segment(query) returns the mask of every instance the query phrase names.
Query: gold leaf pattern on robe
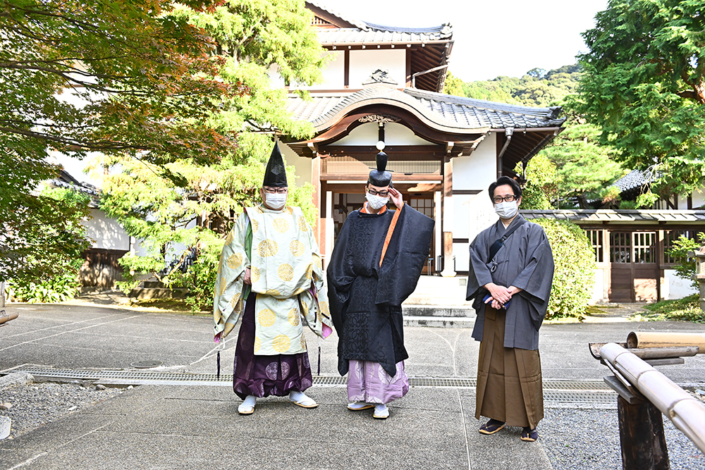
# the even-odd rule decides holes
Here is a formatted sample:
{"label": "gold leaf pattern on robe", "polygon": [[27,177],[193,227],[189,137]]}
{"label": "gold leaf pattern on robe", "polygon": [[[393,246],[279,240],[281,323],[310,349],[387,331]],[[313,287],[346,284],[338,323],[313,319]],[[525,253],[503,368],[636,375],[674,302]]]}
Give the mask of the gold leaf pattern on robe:
{"label": "gold leaf pattern on robe", "polygon": [[228,234],[227,239],[226,237],[225,244],[226,246],[231,244],[233,240],[233,231],[231,230]]}
{"label": "gold leaf pattern on robe", "polygon": [[301,242],[298,240],[293,240],[290,244],[290,250],[292,254],[296,257],[299,257],[303,255],[305,251],[305,245]]}
{"label": "gold leaf pattern on robe", "polygon": [[304,217],[300,217],[298,220],[298,224],[299,228],[302,232],[307,232],[308,230],[308,226]]}
{"label": "gold leaf pattern on robe", "polygon": [[320,256],[314,253],[313,256],[313,261],[319,270],[322,270],[322,262]]}
{"label": "gold leaf pattern on robe", "polygon": [[276,317],[275,313],[269,309],[264,309],[259,312],[257,317],[259,324],[265,327],[270,327],[275,324]]}
{"label": "gold leaf pattern on robe", "polygon": [[225,277],[221,277],[220,280],[219,290],[219,294],[221,297],[224,293],[227,287],[227,281]]}
{"label": "gold leaf pattern on robe", "polygon": [[251,220],[252,225],[252,229],[253,233],[256,233],[258,229],[259,225],[259,223],[255,220]]}
{"label": "gold leaf pattern on robe", "polygon": [[261,242],[260,243],[257,249],[260,257],[268,257],[276,255],[278,251],[278,246],[275,241],[270,239],[266,239]]}
{"label": "gold leaf pattern on robe", "polygon": [[273,224],[274,228],[280,233],[284,233],[288,231],[290,227],[290,225],[289,221],[284,218],[278,218],[274,219]]}
{"label": "gold leaf pattern on robe", "polygon": [[242,264],[243,260],[243,256],[239,253],[235,253],[229,257],[227,261],[228,267],[232,269],[236,269],[240,267]]}
{"label": "gold leaf pattern on robe", "polygon": [[330,317],[330,312],[329,305],[327,301],[320,301],[319,304],[319,308],[322,313],[328,317]]}
{"label": "gold leaf pattern on robe", "polygon": [[292,266],[286,263],[280,265],[277,271],[280,279],[284,281],[291,281],[293,278],[294,271]]}
{"label": "gold leaf pattern on robe", "polygon": [[228,336],[230,332],[234,329],[235,325],[234,323],[229,323],[229,322],[225,324],[224,332],[223,330],[222,337],[224,338]]}
{"label": "gold leaf pattern on robe", "polygon": [[301,345],[302,349],[306,350],[307,348],[306,341],[304,336],[302,333],[301,338]]}
{"label": "gold leaf pattern on robe", "polygon": [[267,295],[273,296],[277,296],[281,295],[279,291],[275,289],[269,289],[264,293]]}
{"label": "gold leaf pattern on robe", "polygon": [[307,315],[309,311],[309,309],[308,304],[305,302],[301,302],[302,308],[303,306],[304,314]]}
{"label": "gold leaf pattern on robe", "polygon": [[286,211],[288,214],[293,215],[294,212],[293,207],[287,206]]}
{"label": "gold leaf pattern on robe", "polygon": [[261,340],[257,337],[255,337],[254,346],[254,352],[256,353],[260,350],[261,346]]}
{"label": "gold leaf pattern on robe", "polygon": [[241,295],[240,293],[236,293],[233,297],[231,301],[231,307],[234,308],[235,308],[238,303],[240,299]]}
{"label": "gold leaf pattern on robe", "polygon": [[302,293],[306,291],[307,290],[306,287],[300,287],[300,288],[296,290],[293,294],[294,296]]}
{"label": "gold leaf pattern on robe", "polygon": [[282,334],[275,337],[272,342],[272,347],[275,351],[279,353],[283,353],[289,350],[291,343],[291,341],[289,337],[283,334]]}
{"label": "gold leaf pattern on robe", "polygon": [[311,280],[312,278],[313,268],[313,264],[309,264],[309,265],[306,271],[305,275],[308,280]]}
{"label": "gold leaf pattern on robe", "polygon": [[295,308],[294,308],[289,311],[288,315],[288,319],[289,323],[293,326],[298,326],[300,323],[299,313],[297,309]]}
{"label": "gold leaf pattern on robe", "polygon": [[252,266],[251,269],[251,281],[253,284],[259,281],[260,277],[260,270],[256,267]]}

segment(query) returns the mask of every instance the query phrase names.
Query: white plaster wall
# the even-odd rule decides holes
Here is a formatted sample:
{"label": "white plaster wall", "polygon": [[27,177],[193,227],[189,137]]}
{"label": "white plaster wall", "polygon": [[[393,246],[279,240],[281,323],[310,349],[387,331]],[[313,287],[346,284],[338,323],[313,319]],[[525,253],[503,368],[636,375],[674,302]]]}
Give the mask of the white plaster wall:
{"label": "white plaster wall", "polygon": [[453,230],[453,238],[469,238],[470,230],[469,224],[470,220],[469,218],[464,216],[468,209],[470,201],[473,199],[474,195],[456,195],[458,194],[452,196],[453,210],[455,217],[452,224]]}
{"label": "white plaster wall", "polygon": [[496,133],[490,133],[479,145],[471,155],[466,157],[458,157],[452,159],[453,171],[453,190],[486,190],[492,182],[496,180]]}
{"label": "white plaster wall", "polygon": [[[436,145],[417,136],[408,128],[403,125],[396,123],[389,123],[385,125],[385,143],[387,146],[400,145],[426,145],[431,146]],[[379,127],[377,123],[368,123],[359,126],[352,130],[348,135],[333,144],[337,146],[356,146],[360,145],[369,146],[374,146],[378,141],[378,131]]]}
{"label": "white plaster wall", "polygon": [[[469,243],[453,243],[453,254],[455,257],[455,268],[456,272],[465,272],[469,271]],[[455,237],[455,231],[454,234]]]}
{"label": "white plaster wall", "polygon": [[467,237],[471,243],[478,234],[496,222],[498,218],[486,189],[476,195],[468,196],[468,200],[462,204],[462,212],[457,214],[457,219],[466,218],[468,228]]}
{"label": "white plaster wall", "polygon": [[272,88],[285,88],[285,82],[283,78],[279,73],[277,64],[273,64],[269,67],[268,74],[270,79],[270,83]]}
{"label": "white plaster wall", "polygon": [[332,90],[344,89],[344,51],[326,51],[323,55],[326,60],[322,70],[323,79],[323,83],[307,88],[312,90],[319,89],[334,89]]}
{"label": "white plaster wall", "polygon": [[607,301],[604,297],[604,282],[605,274],[603,268],[597,268],[595,271],[594,278],[595,280],[591,298],[589,302],[590,305],[600,302]]}
{"label": "white plaster wall", "polygon": [[284,158],[286,165],[289,166],[293,165],[295,167],[296,175],[296,186],[302,186],[303,184],[312,182],[312,158],[301,157],[293,151],[290,147],[285,144],[280,143],[280,149]]}
{"label": "white plaster wall", "polygon": [[697,289],[691,286],[690,281],[677,277],[675,270],[666,269],[664,272],[664,276],[667,286],[667,292],[662,292],[663,298],[667,300],[678,299],[694,294],[698,293]]}
{"label": "white plaster wall", "polygon": [[116,219],[109,218],[104,212],[98,209],[90,209],[92,219],[84,221],[83,224],[86,228],[86,234],[89,239],[94,240],[92,244],[92,248],[119,250],[129,250],[129,236]]}
{"label": "white plaster wall", "polygon": [[363,50],[354,50],[350,51],[350,80],[349,84],[350,88],[361,88],[363,83],[375,70],[380,69],[387,70],[391,78],[397,82],[400,88],[405,86],[406,80],[406,49],[389,49],[385,50],[365,49]]}

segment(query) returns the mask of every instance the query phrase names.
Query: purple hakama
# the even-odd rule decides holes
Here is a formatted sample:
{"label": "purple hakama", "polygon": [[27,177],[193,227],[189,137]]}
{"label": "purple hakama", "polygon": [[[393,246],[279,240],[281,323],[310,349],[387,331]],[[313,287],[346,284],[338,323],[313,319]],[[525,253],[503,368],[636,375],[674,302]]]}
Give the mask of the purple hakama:
{"label": "purple hakama", "polygon": [[396,373],[393,377],[388,374],[379,363],[368,361],[350,360],[347,386],[349,402],[362,402],[378,404],[387,404],[406,395],[409,389],[409,381],[404,369],[404,361],[396,363]]}
{"label": "purple hakama", "polygon": [[278,396],[286,396],[292,391],[304,391],[312,385],[312,376],[307,352],[291,355],[260,356],[254,355],[255,325],[255,310],[256,294],[251,292],[247,300],[237,341],[234,364],[233,387],[234,391],[241,399],[245,399],[249,394],[257,397]]}

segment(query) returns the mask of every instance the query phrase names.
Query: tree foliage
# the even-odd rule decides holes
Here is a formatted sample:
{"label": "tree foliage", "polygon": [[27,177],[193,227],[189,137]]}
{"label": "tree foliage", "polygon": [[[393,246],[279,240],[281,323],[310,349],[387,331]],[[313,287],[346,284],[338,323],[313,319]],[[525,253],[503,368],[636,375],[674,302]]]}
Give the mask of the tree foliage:
{"label": "tree foliage", "polygon": [[570,222],[551,219],[540,219],[535,222],[543,227],[552,249],[555,266],[555,270],[550,299],[547,311],[547,318],[562,316],[580,317],[585,314],[586,309],[591,298],[595,279],[596,264],[594,252],[584,231],[578,226]]}
{"label": "tree foliage", "polygon": [[[187,158],[199,161],[216,161],[224,154],[234,150],[236,142],[233,134],[226,132],[209,118],[224,107],[225,98],[248,94],[243,86],[215,79],[224,62],[223,58],[209,53],[215,44],[201,29],[172,14],[173,2],[161,0],[67,2],[58,0],[3,0],[0,24],[3,46],[0,50],[0,144],[4,152],[0,153],[0,208],[0,223],[6,236],[0,238],[0,276],[5,278],[8,272],[18,273],[28,254],[29,247],[22,241],[37,238],[37,227],[53,226],[61,231],[65,220],[71,218],[71,209],[37,195],[40,183],[57,175],[58,167],[50,163],[53,152],[57,151],[81,159],[92,151],[117,153],[157,164]],[[43,263],[38,250],[30,266],[51,273],[55,268],[48,256]],[[75,244],[52,244],[54,253],[70,256],[75,250]],[[200,10],[213,6],[208,1],[186,0],[185,4]]]}
{"label": "tree foliage", "polygon": [[701,0],[610,0],[607,10],[597,14],[596,27],[582,34],[590,51],[578,57],[584,71],[579,89],[580,95],[578,110],[602,129],[600,142],[614,146],[620,152],[615,158],[630,169],[651,170],[660,177],[652,186],[654,192],[643,196],[641,202],[648,204],[658,198],[657,194],[690,193],[705,181],[705,149],[703,138],[705,131],[705,84],[702,79],[705,68],[705,3]]}
{"label": "tree foliage", "polygon": [[[126,155],[107,155],[94,158],[91,167],[96,177],[102,178],[104,195],[100,204],[107,214],[118,219],[129,234],[141,240],[141,252],[123,257],[120,262],[126,269],[125,290],[133,286],[141,274],[155,275],[167,285],[190,288],[191,296],[188,300],[194,310],[207,309],[212,301],[219,256],[227,233],[238,215],[247,207],[258,201],[265,165],[273,146],[272,133],[278,133],[298,139],[310,137],[314,132],[310,123],[295,120],[286,110],[287,91],[273,86],[269,75],[275,72],[289,83],[310,85],[321,80],[322,49],[310,24],[311,18],[302,1],[288,0],[230,0],[210,11],[200,11],[181,5],[175,12],[175,16],[203,29],[215,45],[212,53],[222,65],[217,77],[225,83],[248,90],[228,99],[225,108],[210,117],[216,127],[237,134],[237,149],[214,162],[185,158],[162,164],[161,170],[142,161],[137,161]],[[288,204],[300,207],[313,224],[315,211],[311,184],[296,186],[293,167],[288,167],[290,189]],[[182,260],[195,251],[196,259],[185,273],[174,269],[163,272],[165,261]]]}
{"label": "tree foliage", "polygon": [[[521,209],[548,210],[554,208],[553,203],[557,200],[558,194],[558,178],[556,166],[544,154],[540,154],[531,159],[527,166],[525,175],[526,183],[522,193]],[[518,175],[523,172],[520,163],[515,170]]]}

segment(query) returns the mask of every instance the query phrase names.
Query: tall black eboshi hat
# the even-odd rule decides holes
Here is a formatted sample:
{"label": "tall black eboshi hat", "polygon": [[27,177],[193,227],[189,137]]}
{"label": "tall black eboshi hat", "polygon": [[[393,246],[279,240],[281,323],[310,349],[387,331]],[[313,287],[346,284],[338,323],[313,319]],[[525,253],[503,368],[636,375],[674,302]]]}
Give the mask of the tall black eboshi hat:
{"label": "tall black eboshi hat", "polygon": [[386,170],[388,160],[388,156],[384,152],[380,151],[376,157],[376,161],[377,169],[370,172],[368,180],[368,184],[371,184],[375,186],[382,187],[391,185],[392,173]]}
{"label": "tall black eboshi hat", "polygon": [[266,168],[264,177],[263,186],[282,188],[283,187],[288,187],[285,164],[277,143],[276,141]]}

